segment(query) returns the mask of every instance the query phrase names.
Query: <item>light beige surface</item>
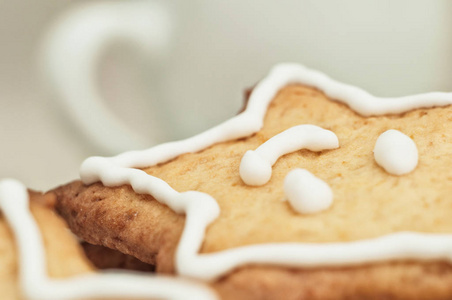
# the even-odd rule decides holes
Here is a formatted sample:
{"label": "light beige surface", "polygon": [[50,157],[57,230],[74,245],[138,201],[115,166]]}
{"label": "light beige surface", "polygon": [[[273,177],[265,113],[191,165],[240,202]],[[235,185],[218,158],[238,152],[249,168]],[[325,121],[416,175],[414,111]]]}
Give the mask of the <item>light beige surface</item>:
{"label": "light beige surface", "polygon": [[[63,221],[51,210],[31,201],[30,206],[31,210],[40,228],[45,245],[48,273],[52,277],[66,277],[92,271],[91,265],[86,259],[82,251],[75,238],[67,231],[67,227]],[[21,299],[18,278],[18,254],[13,235],[3,216],[0,211],[0,295],[2,300],[10,300]]]}

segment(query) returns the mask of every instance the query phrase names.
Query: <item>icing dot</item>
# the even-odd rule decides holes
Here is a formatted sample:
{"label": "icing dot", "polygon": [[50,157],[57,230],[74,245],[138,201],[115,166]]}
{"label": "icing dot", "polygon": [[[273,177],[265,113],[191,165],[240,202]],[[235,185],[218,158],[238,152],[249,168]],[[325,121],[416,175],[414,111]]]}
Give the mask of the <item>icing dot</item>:
{"label": "icing dot", "polygon": [[381,134],[377,140],[373,151],[375,160],[379,165],[389,173],[395,175],[403,175],[411,172],[416,168],[418,161],[418,151],[415,143],[411,138],[399,131],[391,129]]}
{"label": "icing dot", "polygon": [[333,201],[333,193],[328,184],[305,169],[295,169],[288,173],[284,181],[284,190],[289,202],[295,211],[304,214],[310,214],[322,211],[330,207]]}

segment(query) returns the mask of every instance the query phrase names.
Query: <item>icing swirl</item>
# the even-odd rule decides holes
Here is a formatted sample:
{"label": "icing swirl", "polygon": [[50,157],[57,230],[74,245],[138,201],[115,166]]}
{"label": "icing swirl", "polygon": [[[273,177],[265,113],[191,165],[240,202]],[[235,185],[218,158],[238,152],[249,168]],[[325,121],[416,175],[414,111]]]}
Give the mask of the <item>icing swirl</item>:
{"label": "icing swirl", "polygon": [[339,147],[339,142],[337,137],[333,132],[314,125],[299,125],[288,129],[274,136],[267,141],[255,150],[248,150],[242,158],[239,171],[242,179],[247,185],[258,186],[263,185],[270,180],[272,172],[272,167],[280,156],[302,149],[306,149],[317,152],[328,149],[334,149]]}

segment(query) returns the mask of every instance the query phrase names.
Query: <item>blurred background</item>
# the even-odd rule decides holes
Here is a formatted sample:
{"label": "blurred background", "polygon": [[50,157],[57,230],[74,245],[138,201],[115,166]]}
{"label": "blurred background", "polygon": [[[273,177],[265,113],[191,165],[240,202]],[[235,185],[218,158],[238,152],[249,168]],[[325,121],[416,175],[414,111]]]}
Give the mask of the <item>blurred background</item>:
{"label": "blurred background", "polygon": [[[270,1],[239,0],[221,1],[196,0],[134,1],[0,0],[0,177],[15,177],[34,189],[45,190],[77,178],[79,165],[89,155],[111,155],[124,149],[149,146],[156,143],[189,137],[223,121],[237,113],[242,104],[244,89],[252,86],[268,72],[271,66],[279,62],[297,62],[324,72],[338,80],[359,86],[378,96],[396,96],[433,91],[452,91],[452,1],[438,1],[346,1],[292,0]],[[96,112],[102,110],[125,128],[123,133],[118,132],[117,147],[94,141],[84,126],[91,121],[73,113],[82,104],[81,112]],[[140,143],[125,143],[119,137],[126,136],[130,131],[139,137]],[[96,130],[96,123],[90,124],[92,130]],[[143,45],[147,38],[152,45]],[[104,126],[105,131],[115,126]]]}

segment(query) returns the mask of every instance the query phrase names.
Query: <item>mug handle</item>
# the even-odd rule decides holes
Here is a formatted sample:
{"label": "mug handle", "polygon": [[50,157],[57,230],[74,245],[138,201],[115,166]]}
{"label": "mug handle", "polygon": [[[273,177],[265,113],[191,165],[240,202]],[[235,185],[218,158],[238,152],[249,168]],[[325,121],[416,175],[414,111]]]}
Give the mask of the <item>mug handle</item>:
{"label": "mug handle", "polygon": [[120,41],[128,42],[136,46],[145,53],[154,57],[162,56],[168,47],[170,35],[170,18],[167,10],[161,6],[147,1],[119,1],[88,4],[79,7],[62,16],[60,20],[53,26],[44,40],[42,51],[40,57],[41,68],[51,90],[62,105],[64,113],[96,148],[106,155],[112,155],[128,150],[145,148],[154,144],[152,139],[140,136],[131,130],[109,110],[101,94],[96,80],[100,61],[106,50],[113,42]]}

